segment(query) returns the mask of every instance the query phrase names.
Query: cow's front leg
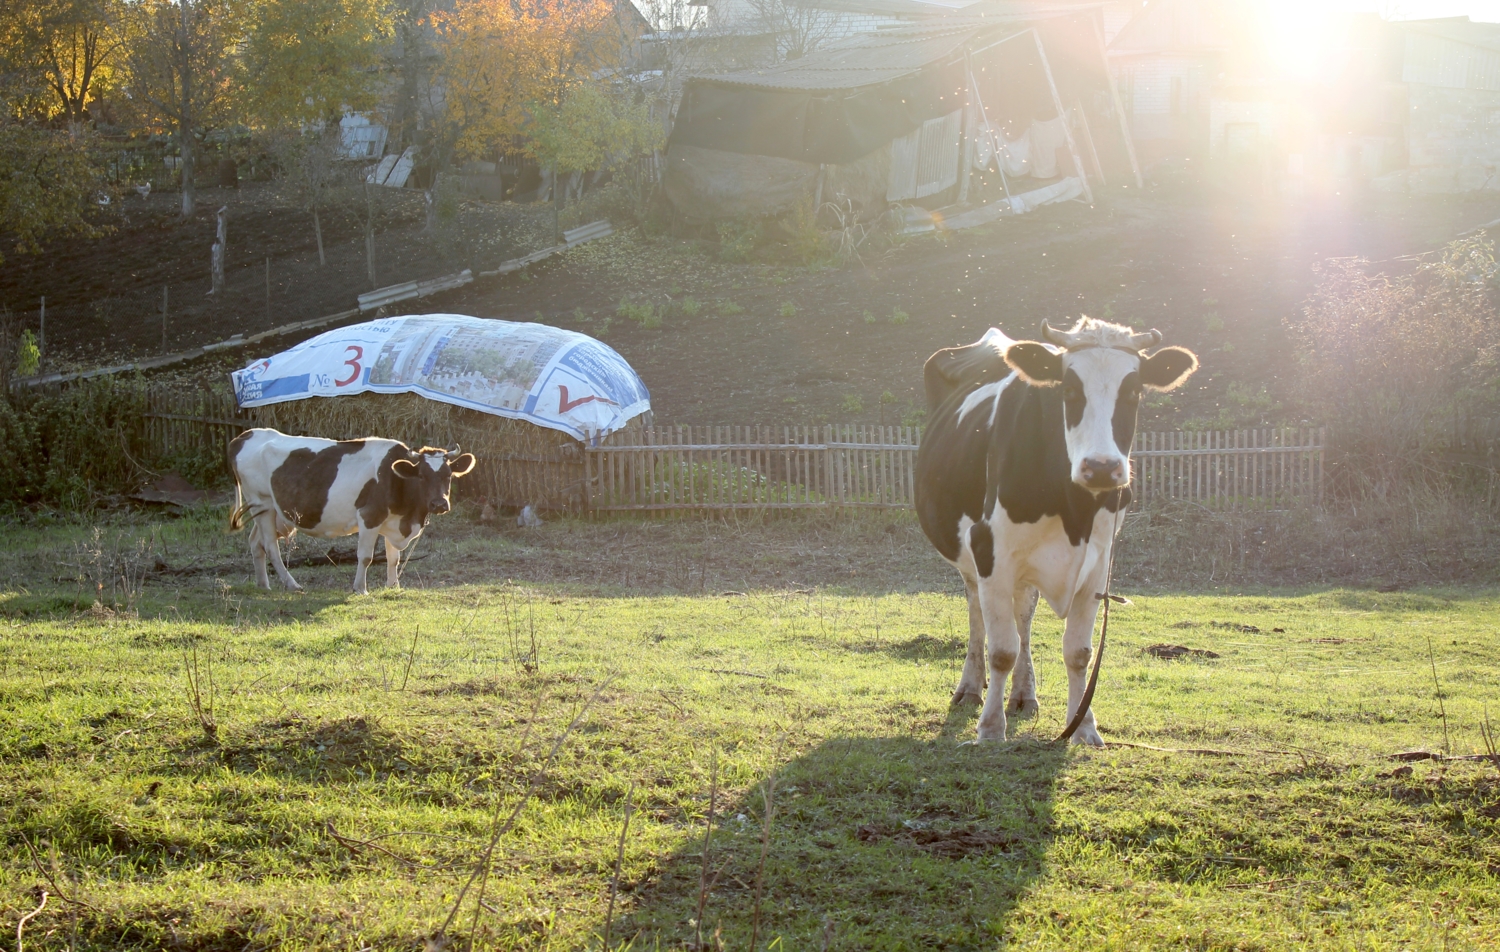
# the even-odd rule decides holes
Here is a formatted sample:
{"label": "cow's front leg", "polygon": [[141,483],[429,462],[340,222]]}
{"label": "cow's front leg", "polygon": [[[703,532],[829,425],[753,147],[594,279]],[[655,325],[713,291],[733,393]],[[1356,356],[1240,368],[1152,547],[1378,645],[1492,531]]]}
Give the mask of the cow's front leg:
{"label": "cow's front leg", "polygon": [[400,563],[402,550],[397,548],[389,536],[384,536],[385,548],[387,559],[387,586],[394,589],[399,589]]}
{"label": "cow's front leg", "polygon": [[[1103,579],[1101,574],[1077,592],[1073,599],[1072,607],[1066,620],[1063,638],[1063,652],[1069,685],[1066,723],[1071,723],[1086,689],[1088,670],[1092,655],[1092,634],[1100,603],[1094,596],[1095,592],[1102,591]],[[1096,726],[1092,704],[1072,738],[1073,743],[1103,746],[1103,741]]]}
{"label": "cow's front leg", "polygon": [[368,529],[361,527],[358,534],[357,553],[357,568],[352,587],[353,593],[362,595],[368,594],[367,581],[367,570],[373,559],[376,538],[379,534],[378,529]]}
{"label": "cow's front leg", "polygon": [[969,628],[969,641],[960,681],[951,701],[953,705],[982,703],[986,686],[985,673],[985,626],[979,603],[979,596],[976,580],[965,575]]}
{"label": "cow's front leg", "polygon": [[978,726],[978,740],[983,741],[1004,741],[1007,735],[1007,725],[1004,696],[1005,682],[1019,656],[1020,644],[1013,607],[1013,593],[1008,585],[1001,583],[994,576],[980,580],[978,587],[979,600],[987,637],[987,657],[990,687],[986,695]]}
{"label": "cow's front leg", "polygon": [[1013,675],[1007,713],[1024,718],[1034,717],[1039,710],[1030,639],[1032,623],[1038,602],[1039,593],[1035,587],[1023,586],[1014,596],[1013,610],[1019,636],[1020,654]]}

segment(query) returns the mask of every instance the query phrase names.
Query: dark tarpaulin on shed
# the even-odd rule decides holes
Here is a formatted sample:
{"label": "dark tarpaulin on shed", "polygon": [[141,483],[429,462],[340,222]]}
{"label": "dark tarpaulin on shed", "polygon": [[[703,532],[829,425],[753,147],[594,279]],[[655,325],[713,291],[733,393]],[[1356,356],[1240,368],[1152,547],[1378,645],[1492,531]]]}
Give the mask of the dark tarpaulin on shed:
{"label": "dark tarpaulin on shed", "polygon": [[793,89],[757,88],[700,80],[688,84],[671,137],[671,143],[741,153],[771,156],[813,163],[842,164],[851,162],[917,127],[920,123],[952,112],[964,103],[965,79],[961,56],[872,87],[813,91]]}

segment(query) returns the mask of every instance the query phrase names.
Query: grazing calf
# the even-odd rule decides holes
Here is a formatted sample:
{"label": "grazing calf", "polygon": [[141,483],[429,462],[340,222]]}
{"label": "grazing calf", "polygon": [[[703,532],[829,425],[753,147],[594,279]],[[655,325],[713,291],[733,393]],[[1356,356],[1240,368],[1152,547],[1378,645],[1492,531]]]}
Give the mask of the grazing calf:
{"label": "grazing calf", "polygon": [[367,594],[366,573],[373,558],[376,535],[385,537],[388,586],[399,587],[399,553],[420,535],[431,515],[449,512],[451,478],[465,476],[476,463],[472,454],[426,447],[414,452],[398,441],[374,438],[344,441],[289,436],[269,428],[247,429],[229,444],[229,460],[236,483],[236,504],[228,522],[231,531],[250,526],[250,550],[260,588],[271,588],[265,561],[269,555],[281,582],[289,589],[302,590],[282,561],[278,542],[300,530],[314,536],[332,538],[358,533],[358,563],[352,591]]}
{"label": "grazing calf", "polygon": [[[938,351],[923,368],[930,417],[918,453],[915,493],[920,522],[927,537],[964,578],[969,602],[970,643],[954,704],[984,700],[977,732],[980,740],[1004,740],[1008,713],[1033,713],[1038,705],[1030,648],[1030,626],[1039,593],[1065,622],[1063,653],[1069,681],[1067,721],[1071,722],[1084,692],[1098,602],[1094,595],[1103,591],[1118,517],[1131,500],[1129,456],[1142,390],[1172,390],[1197,368],[1197,358],[1184,348],[1168,347],[1147,356],[1142,351],[1161,342],[1159,331],[1143,333],[1084,317],[1068,332],[1042,325],[1047,343],[1013,341],[993,328],[976,344]],[[1075,742],[1102,745],[1091,710],[1074,735]],[[1006,677],[1015,669],[1009,703],[1003,703]]]}

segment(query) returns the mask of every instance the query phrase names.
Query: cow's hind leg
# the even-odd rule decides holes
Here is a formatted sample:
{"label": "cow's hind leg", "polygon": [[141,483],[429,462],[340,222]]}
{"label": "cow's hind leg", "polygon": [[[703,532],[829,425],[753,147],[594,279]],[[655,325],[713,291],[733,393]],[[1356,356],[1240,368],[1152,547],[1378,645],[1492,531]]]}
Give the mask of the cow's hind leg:
{"label": "cow's hind leg", "polygon": [[268,591],[271,587],[267,571],[267,551],[264,540],[264,534],[261,522],[257,520],[252,520],[247,534],[249,541],[249,548],[257,586]]}
{"label": "cow's hind leg", "polygon": [[1035,587],[1025,586],[1014,595],[1014,615],[1020,643],[1020,654],[1013,674],[1007,713],[1022,718],[1034,717],[1039,709],[1036,690],[1036,682],[1030,640],[1032,623],[1038,602],[1039,593]]}
{"label": "cow's hind leg", "polygon": [[978,726],[979,741],[1005,740],[1007,735],[1007,722],[1004,697],[1005,682],[1020,654],[1020,638],[1017,630],[1013,604],[1014,596],[1010,586],[999,581],[994,577],[980,579],[978,588],[979,600],[988,642],[986,659],[988,663],[990,688],[986,695]]}
{"label": "cow's hind leg", "polygon": [[964,578],[966,589],[969,624],[969,641],[960,681],[950,702],[954,705],[983,703],[986,686],[984,649],[985,645],[985,626],[979,603],[977,580],[965,574]]}
{"label": "cow's hind leg", "polygon": [[[257,516],[257,527],[260,533],[262,551],[269,556],[279,579],[287,589],[294,591],[302,591],[302,587],[293,579],[282,558],[279,545],[279,539],[276,529],[276,517],[274,513],[267,512]],[[265,587],[270,588],[268,580]]]}

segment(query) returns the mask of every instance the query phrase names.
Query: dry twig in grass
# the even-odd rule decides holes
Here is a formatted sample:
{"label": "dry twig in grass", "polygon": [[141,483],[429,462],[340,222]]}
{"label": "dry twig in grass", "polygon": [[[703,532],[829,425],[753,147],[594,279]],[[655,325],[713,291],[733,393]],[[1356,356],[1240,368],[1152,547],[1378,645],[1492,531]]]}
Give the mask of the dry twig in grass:
{"label": "dry twig in grass", "polygon": [[405,692],[409,677],[410,672],[414,662],[415,651],[420,633],[420,626],[416,626],[403,673],[403,676],[399,692]]}
{"label": "dry twig in grass", "polygon": [[[217,744],[217,724],[214,711],[215,690],[213,678],[211,657],[206,657],[202,670],[200,671],[196,639],[190,642],[190,652],[184,652],[184,662],[188,684],[190,705],[207,740],[212,744]],[[203,689],[206,684],[206,697]]]}
{"label": "dry twig in grass", "polygon": [[[27,849],[34,867],[37,871],[49,884],[53,895],[70,904],[83,907],[95,912],[99,911],[96,907],[70,894],[61,887],[54,870],[50,870],[43,864],[37,851],[28,838],[22,835],[22,840]],[[56,852],[54,847],[52,853],[53,866],[56,867]]]}
{"label": "dry twig in grass", "polygon": [[632,782],[627,792],[624,813],[611,882],[603,940],[603,951],[609,952],[613,917],[616,901],[626,839],[632,815],[633,793],[634,783]]}
{"label": "dry twig in grass", "polygon": [[714,883],[709,880],[711,839],[717,799],[718,757],[717,746],[711,751],[709,805],[701,854],[700,883],[695,922],[695,949],[699,952],[703,949],[703,919],[705,914],[708,896]]}
{"label": "dry twig in grass", "polygon": [[16,931],[16,952],[23,952],[23,934],[26,924],[33,918],[42,912],[46,906],[49,894],[43,889],[40,898],[40,902],[38,906],[19,920]]}
{"label": "dry twig in grass", "polygon": [[[752,920],[752,931],[748,952],[754,952],[757,946],[761,915],[764,872],[769,846],[769,839],[774,813],[777,772],[774,765],[762,790],[764,809],[761,842],[761,847],[754,886],[754,900]],[[779,762],[784,737],[778,741],[773,763]]]}
{"label": "dry twig in grass", "polygon": [[[480,912],[484,904],[484,892],[492,867],[494,851],[500,839],[513,828],[523,810],[545,778],[551,766],[571,734],[600,696],[618,676],[616,675],[603,682],[579,708],[565,729],[556,739],[540,767],[533,772],[521,797],[502,822],[501,815],[501,802],[497,796],[490,838],[474,871],[459,892],[447,917],[433,939],[442,941],[458,914],[469,891],[478,880],[474,917],[471,929],[470,948],[474,947]],[[520,748],[524,749],[541,702],[539,696]]]}
{"label": "dry twig in grass", "polygon": [[1444,736],[1444,754],[1451,754],[1448,726],[1443,696],[1438,679],[1435,663],[1435,657],[1432,640],[1430,635],[1427,639],[1429,650],[1429,657],[1434,685],[1435,696],[1438,701]]}
{"label": "dry twig in grass", "polygon": [[1487,751],[1489,760],[1500,771],[1500,750],[1497,750],[1497,744],[1495,732],[1491,725],[1486,703],[1484,707],[1484,722],[1481,726],[1481,735]]}

